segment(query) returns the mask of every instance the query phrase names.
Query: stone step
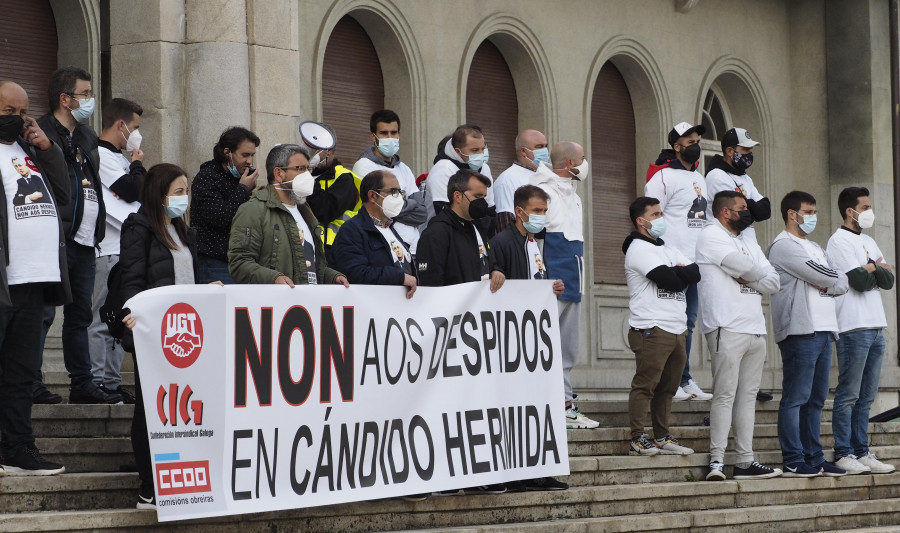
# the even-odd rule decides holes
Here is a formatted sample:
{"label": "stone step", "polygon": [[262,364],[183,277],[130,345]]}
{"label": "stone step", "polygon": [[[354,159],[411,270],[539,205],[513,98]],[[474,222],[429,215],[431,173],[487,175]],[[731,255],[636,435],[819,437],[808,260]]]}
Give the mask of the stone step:
{"label": "stone step", "polygon": [[37,437],[129,437],[133,412],[133,405],[80,405],[58,404],[56,405],[34,405],[32,409],[32,415],[34,434]]}
{"label": "stone step", "polygon": [[[602,428],[567,430],[569,452],[571,456],[615,455],[626,455],[629,449],[630,430],[624,427]],[[709,427],[701,426],[686,426],[672,429],[674,435],[682,445],[692,448],[697,452],[709,452]],[[900,444],[900,422],[869,424],[870,446],[887,446]],[[776,424],[757,424],[754,433],[754,449],[760,451],[780,449]],[[833,446],[833,435],[831,425],[826,423],[821,426],[820,441],[826,449]],[[729,437],[729,449],[733,444],[733,439]]]}
{"label": "stone step", "polygon": [[[64,366],[60,366],[60,368],[48,371],[48,364],[52,369],[58,363],[45,363],[43,376],[45,386],[51,391],[62,396],[64,402],[68,402],[70,384],[70,380],[68,374],[65,370]],[[122,379],[122,385],[132,390],[134,389],[134,376],[133,372],[122,371],[121,375]],[[63,365],[60,361],[59,365]]]}
{"label": "stone step", "polygon": [[[509,524],[506,528],[543,526],[542,531],[598,531],[616,528],[584,525],[602,518],[631,522],[637,519],[660,519],[659,526],[648,530],[691,531],[742,531],[754,523],[760,531],[766,521],[766,531],[806,531],[900,523],[900,474],[804,479],[776,479],[761,481],[727,481],[712,483],[666,483],[597,487],[577,487],[564,491],[469,496],[435,497],[416,503],[393,499],[210,519],[156,524],[154,512],[126,509],[136,503],[136,474],[65,474],[51,477],[0,478],[0,531],[94,530],[116,528],[138,531],[155,529],[187,531],[267,531],[302,527],[304,531],[340,531],[345,532],[399,530],[427,528],[454,528],[447,531],[470,531],[475,524],[475,531],[492,531],[495,526],[477,526],[481,524]],[[47,509],[58,511],[81,510],[85,513],[36,512]],[[575,519],[582,525],[564,526]]]}
{"label": "stone step", "polygon": [[[599,422],[602,427],[627,427],[629,423],[627,401],[581,401],[577,403],[579,410],[586,416]],[[711,401],[681,401],[673,402],[670,417],[670,426],[676,427],[685,426],[698,426],[704,424],[704,418],[709,416]],[[779,398],[777,397],[769,402],[756,402],[756,415],[755,419],[757,424],[773,424],[777,423],[779,404]],[[822,417],[822,423],[831,423],[833,401],[828,400],[823,408]]]}
{"label": "stone step", "polygon": [[36,438],[36,444],[42,455],[48,460],[59,463],[65,466],[67,472],[75,473],[86,472],[120,472],[123,465],[133,465],[134,459],[130,438],[123,437],[93,438]]}

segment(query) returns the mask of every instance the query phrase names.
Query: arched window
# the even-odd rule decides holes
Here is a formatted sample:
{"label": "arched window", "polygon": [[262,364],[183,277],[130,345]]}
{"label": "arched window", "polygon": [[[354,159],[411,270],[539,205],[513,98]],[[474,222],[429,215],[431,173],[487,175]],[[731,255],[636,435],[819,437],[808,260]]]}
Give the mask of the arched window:
{"label": "arched window", "polygon": [[490,153],[490,167],[494,178],[511,165],[515,155],[514,143],[518,132],[518,105],[516,89],[512,75],[505,59],[497,47],[486,39],[475,52],[469,70],[466,95],[466,122],[478,125],[483,129]]}
{"label": "arched window", "polygon": [[381,66],[376,50],[364,28],[351,16],[344,16],[335,26],[329,38],[324,57],[322,79],[322,99],[323,121],[336,131],[338,143],[335,155],[345,166],[351,167],[360,154],[371,146],[369,138],[369,118],[373,112],[384,107],[384,84]]}
{"label": "arched window", "polygon": [[727,124],[731,123],[721,97],[717,89],[713,87],[707,93],[702,111],[701,123],[706,127],[706,132],[701,136],[702,160],[702,167],[698,169],[704,175],[713,156],[721,153],[721,140],[728,128]]}
{"label": "arched window", "polygon": [[58,44],[55,20],[49,2],[45,0],[6,0],[3,11],[7,19],[7,32],[0,41],[0,80],[7,80],[15,82],[22,86],[29,96],[29,115],[36,118],[48,112],[47,86],[48,81],[57,67],[57,50]]}
{"label": "arched window", "polygon": [[636,197],[636,180],[635,119],[630,93],[622,75],[612,63],[607,62],[600,71],[592,94],[591,113],[591,173],[593,256],[594,283],[625,284],[624,256],[621,252],[621,243],[632,229],[628,215],[628,206]]}

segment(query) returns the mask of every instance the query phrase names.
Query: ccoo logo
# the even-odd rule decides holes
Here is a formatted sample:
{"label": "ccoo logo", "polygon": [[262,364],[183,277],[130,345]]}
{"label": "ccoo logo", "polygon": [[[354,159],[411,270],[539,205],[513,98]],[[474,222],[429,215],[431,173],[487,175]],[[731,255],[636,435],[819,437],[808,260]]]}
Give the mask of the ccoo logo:
{"label": "ccoo logo", "polygon": [[163,318],[161,329],[162,350],[168,362],[177,368],[187,368],[195,362],[200,354],[203,341],[203,328],[199,315],[193,307],[185,303],[177,303],[169,308]]}

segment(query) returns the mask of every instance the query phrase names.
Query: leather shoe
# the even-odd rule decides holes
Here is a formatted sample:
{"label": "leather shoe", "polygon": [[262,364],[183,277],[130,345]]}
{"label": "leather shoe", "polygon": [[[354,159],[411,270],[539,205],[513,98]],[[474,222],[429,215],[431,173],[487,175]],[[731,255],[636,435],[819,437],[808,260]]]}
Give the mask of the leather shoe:
{"label": "leather shoe", "polygon": [[101,389],[91,381],[89,381],[77,386],[73,385],[70,389],[69,404],[116,404],[122,402],[121,395],[108,393]]}
{"label": "leather shoe", "polygon": [[50,391],[46,387],[42,387],[39,389],[34,391],[33,398],[33,404],[58,404],[62,402],[62,398],[61,396]]}

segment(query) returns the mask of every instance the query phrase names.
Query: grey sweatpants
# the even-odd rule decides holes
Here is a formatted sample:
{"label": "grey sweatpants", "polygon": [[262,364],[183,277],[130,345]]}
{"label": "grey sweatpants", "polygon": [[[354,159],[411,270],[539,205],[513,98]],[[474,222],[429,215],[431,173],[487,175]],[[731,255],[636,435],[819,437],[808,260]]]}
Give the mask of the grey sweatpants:
{"label": "grey sweatpants", "polygon": [[116,344],[109,334],[106,324],[100,320],[99,310],[105,301],[108,293],[107,280],[109,272],[119,259],[118,255],[96,257],[95,279],[93,292],[92,313],[92,322],[88,329],[88,338],[93,380],[96,385],[103,385],[110,389],[116,390],[121,382],[121,368],[124,357],[124,351],[121,344]]}
{"label": "grey sweatpants", "polygon": [[558,300],[560,335],[565,395],[565,402],[571,402],[574,397],[569,373],[577,361],[580,345],[579,325],[580,321],[580,302],[563,301]]}

